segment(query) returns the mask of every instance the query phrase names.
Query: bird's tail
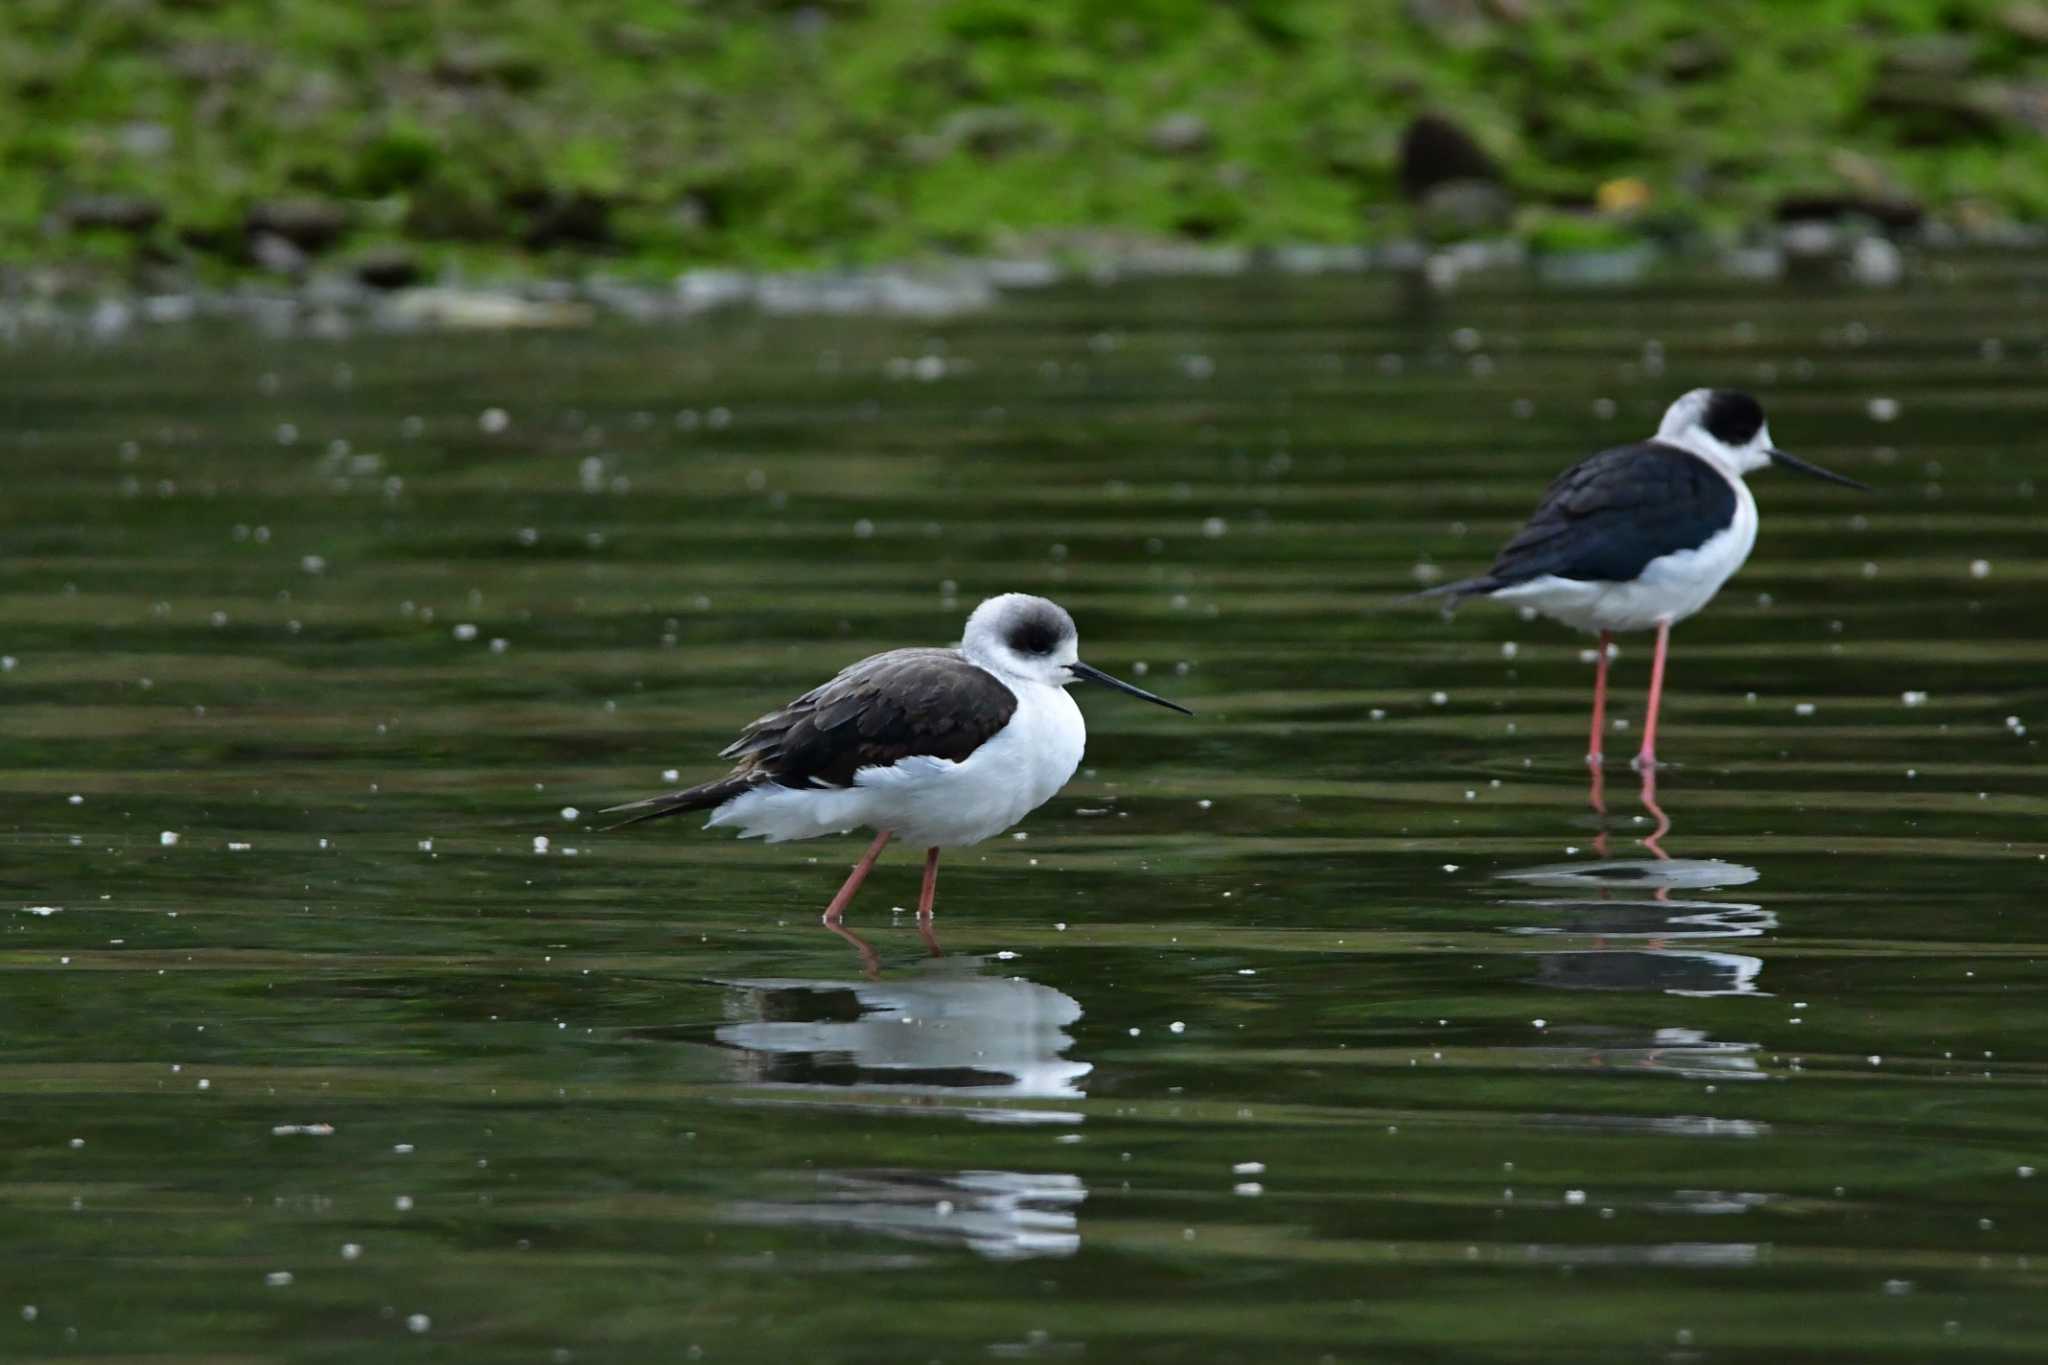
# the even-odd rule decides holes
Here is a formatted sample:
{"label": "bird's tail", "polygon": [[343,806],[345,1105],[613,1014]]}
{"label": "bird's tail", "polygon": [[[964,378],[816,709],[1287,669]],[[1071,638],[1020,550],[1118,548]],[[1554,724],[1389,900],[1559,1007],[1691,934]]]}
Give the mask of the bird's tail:
{"label": "bird's tail", "polygon": [[1476,577],[1431,587],[1396,599],[1397,603],[1413,603],[1432,599],[1447,598],[1458,600],[1473,596],[1488,594],[1504,586],[1503,582],[1489,575]]}
{"label": "bird's tail", "polygon": [[609,831],[648,821],[718,806],[755,784],[756,778],[748,776],[732,776],[683,790],[668,793],[600,810],[600,815],[623,815],[627,817],[603,828]]}

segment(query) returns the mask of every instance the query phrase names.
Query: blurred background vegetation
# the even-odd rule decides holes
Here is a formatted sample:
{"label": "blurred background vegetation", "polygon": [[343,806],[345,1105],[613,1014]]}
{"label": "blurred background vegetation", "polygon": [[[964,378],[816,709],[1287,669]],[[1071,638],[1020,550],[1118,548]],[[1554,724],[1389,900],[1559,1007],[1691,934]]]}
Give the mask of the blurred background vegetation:
{"label": "blurred background vegetation", "polygon": [[523,273],[865,263],[939,253],[1048,253],[1091,240],[1351,243],[1490,233],[1561,245],[1722,233],[1794,217],[1858,215],[1894,229],[1928,223],[1989,232],[2048,216],[2048,8],[2035,0],[1823,0],[1781,4],[1643,0],[818,0],[805,4],[654,0],[6,0],[0,32],[0,268],[62,264],[201,279],[335,262],[370,283],[398,284],[455,263]]}

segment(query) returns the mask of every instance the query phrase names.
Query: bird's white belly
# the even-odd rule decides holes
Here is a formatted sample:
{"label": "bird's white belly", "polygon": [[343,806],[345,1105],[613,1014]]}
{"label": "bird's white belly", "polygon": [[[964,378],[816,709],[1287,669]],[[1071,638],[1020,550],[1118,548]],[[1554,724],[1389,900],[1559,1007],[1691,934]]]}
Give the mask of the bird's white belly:
{"label": "bird's white belly", "polygon": [[1738,500],[1733,521],[1698,547],[1651,559],[1639,577],[1627,582],[1575,580],[1546,575],[1491,594],[1492,599],[1529,606],[1575,629],[1594,632],[1646,630],[1665,622],[1677,623],[1702,609],[1750,556],[1758,529],[1754,499],[1740,480],[1732,480]]}
{"label": "bird's white belly", "polygon": [[737,826],[744,837],[761,837],[771,842],[818,837],[862,827],[891,830],[900,840],[917,847],[956,847],[980,842],[1010,827],[1057,792],[1078,768],[1085,746],[1085,729],[1079,709],[1064,689],[1039,684],[1012,683],[1019,704],[1006,727],[960,762],[920,756],[858,771],[849,787],[800,789],[763,784],[728,801],[714,810],[705,827]]}

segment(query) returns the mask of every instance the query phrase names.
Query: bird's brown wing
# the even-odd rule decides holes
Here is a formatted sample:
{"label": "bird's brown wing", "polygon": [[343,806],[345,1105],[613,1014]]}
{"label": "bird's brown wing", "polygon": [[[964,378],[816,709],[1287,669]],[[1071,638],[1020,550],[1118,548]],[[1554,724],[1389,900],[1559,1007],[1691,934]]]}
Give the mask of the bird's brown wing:
{"label": "bird's brown wing", "polygon": [[607,809],[602,813],[626,816],[612,828],[714,807],[766,781],[793,788],[849,785],[857,770],[916,756],[962,761],[1006,725],[1016,710],[1017,696],[1000,681],[953,650],[922,648],[891,651],[856,662],[825,684],[749,724],[720,755],[736,762],[725,778]]}
{"label": "bird's brown wing", "polygon": [[830,681],[751,723],[720,755],[737,761],[734,775],[771,780],[788,787],[847,786],[857,770],[920,755],[962,761],[1005,726],[1016,710],[1017,696],[996,677],[951,649],[917,648],[885,652],[854,663]]}

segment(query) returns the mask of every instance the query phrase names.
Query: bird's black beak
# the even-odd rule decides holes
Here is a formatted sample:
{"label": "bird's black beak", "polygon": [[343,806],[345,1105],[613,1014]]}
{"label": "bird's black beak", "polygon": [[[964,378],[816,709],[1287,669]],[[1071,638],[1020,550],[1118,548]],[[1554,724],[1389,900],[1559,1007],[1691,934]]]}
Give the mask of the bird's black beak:
{"label": "bird's black beak", "polygon": [[1852,478],[1828,470],[1800,459],[1776,448],[1767,448],[1766,453],[1774,463],[1816,479],[1835,483],[1864,491],[1872,491],[1870,486]]}
{"label": "bird's black beak", "polygon": [[1068,665],[1069,670],[1076,678],[1101,685],[1190,716],[1195,714],[1187,708],[1146,691],[1082,662],[1074,661]]}

